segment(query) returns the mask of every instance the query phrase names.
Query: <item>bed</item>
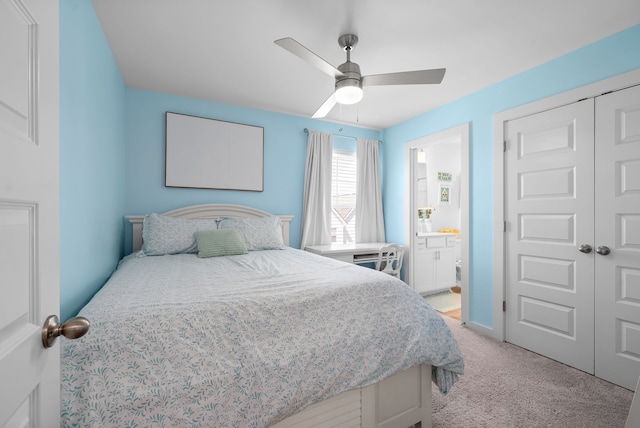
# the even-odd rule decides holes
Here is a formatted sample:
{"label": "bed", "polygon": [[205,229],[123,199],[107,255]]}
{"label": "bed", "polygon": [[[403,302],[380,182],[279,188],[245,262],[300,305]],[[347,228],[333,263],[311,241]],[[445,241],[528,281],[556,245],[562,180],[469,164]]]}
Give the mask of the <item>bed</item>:
{"label": "bed", "polygon": [[443,319],[401,280],[374,270],[323,257],[289,247],[289,216],[274,216],[261,210],[235,205],[206,204],[145,216],[127,216],[133,231],[133,253],[123,258],[107,283],[78,314],[91,320],[91,330],[80,340],[62,342],[62,420],[64,426],[322,427],[431,427],[431,382],[445,394],[464,370],[459,348]]}

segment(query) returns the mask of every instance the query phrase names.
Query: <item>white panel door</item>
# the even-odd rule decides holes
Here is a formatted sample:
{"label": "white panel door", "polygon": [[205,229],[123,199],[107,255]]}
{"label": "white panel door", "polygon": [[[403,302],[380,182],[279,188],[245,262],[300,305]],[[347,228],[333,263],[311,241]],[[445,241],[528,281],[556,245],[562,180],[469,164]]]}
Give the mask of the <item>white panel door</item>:
{"label": "white panel door", "polygon": [[58,0],[0,0],[0,287],[2,294],[0,301],[0,427],[60,427],[59,380],[59,344],[46,351],[42,344],[41,331],[45,316],[59,312],[59,267],[58,74]]}
{"label": "white panel door", "polygon": [[640,375],[640,85],[628,89],[601,96],[596,99],[596,117],[595,222],[595,246],[609,249],[609,255],[604,248],[595,256],[595,289],[596,361],[595,372],[597,376],[633,390]]}
{"label": "white panel door", "polygon": [[506,122],[505,186],[507,231],[506,236],[506,270],[507,286],[506,339],[510,342],[591,373],[594,369],[594,281],[593,254],[579,251],[580,244],[593,244],[593,176],[594,136],[593,99]]}

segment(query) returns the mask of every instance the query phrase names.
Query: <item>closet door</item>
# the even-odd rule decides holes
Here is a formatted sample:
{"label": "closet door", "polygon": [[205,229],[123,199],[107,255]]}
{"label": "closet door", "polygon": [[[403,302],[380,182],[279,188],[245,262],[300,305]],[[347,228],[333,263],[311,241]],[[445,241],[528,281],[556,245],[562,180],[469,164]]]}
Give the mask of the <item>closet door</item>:
{"label": "closet door", "polygon": [[505,185],[506,232],[505,236],[506,258],[506,339],[510,342],[590,373],[594,372],[594,253],[582,245],[593,245],[594,237],[593,221],[594,143],[594,101],[590,99],[522,118],[506,122]]}
{"label": "closet door", "polygon": [[599,377],[633,390],[640,375],[640,85],[596,98],[596,113],[595,226],[595,269],[596,359],[595,374]]}

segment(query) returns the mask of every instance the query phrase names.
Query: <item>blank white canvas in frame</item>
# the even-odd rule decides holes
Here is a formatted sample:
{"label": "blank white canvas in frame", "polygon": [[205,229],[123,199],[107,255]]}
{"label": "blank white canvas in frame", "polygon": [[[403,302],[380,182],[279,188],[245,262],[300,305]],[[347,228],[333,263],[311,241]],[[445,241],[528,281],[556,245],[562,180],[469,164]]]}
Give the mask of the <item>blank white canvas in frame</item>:
{"label": "blank white canvas in frame", "polygon": [[166,134],[165,187],[175,187],[239,190],[263,191],[264,128],[260,127],[168,112],[166,112]]}

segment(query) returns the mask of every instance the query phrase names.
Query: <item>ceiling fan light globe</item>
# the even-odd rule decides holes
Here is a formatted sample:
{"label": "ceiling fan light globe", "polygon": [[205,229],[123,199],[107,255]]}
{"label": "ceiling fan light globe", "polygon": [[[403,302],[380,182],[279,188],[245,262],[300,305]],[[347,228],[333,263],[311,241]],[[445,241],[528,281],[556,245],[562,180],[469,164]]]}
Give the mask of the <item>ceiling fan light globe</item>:
{"label": "ceiling fan light globe", "polygon": [[336,88],[335,94],[335,98],[338,103],[348,105],[357,103],[362,100],[363,96],[363,92],[362,88],[358,86],[353,86],[347,85]]}

